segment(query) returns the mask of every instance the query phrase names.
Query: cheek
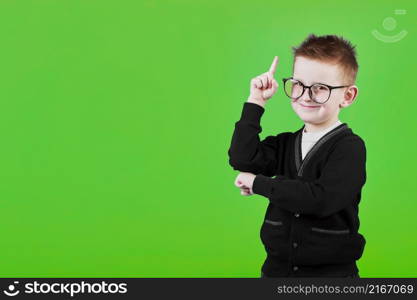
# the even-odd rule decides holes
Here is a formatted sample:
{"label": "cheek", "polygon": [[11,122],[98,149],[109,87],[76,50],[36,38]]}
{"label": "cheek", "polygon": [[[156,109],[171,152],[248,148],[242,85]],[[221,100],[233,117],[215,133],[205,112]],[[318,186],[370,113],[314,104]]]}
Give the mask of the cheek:
{"label": "cheek", "polygon": [[297,110],[298,108],[298,103],[297,105],[296,101],[291,100],[291,105],[294,110]]}
{"label": "cheek", "polygon": [[298,106],[296,104],[292,103],[291,105],[294,112],[294,113],[298,114],[299,112]]}
{"label": "cheek", "polygon": [[337,110],[338,104],[326,104],[328,105],[324,105],[320,108],[319,113],[324,116],[324,115],[326,116],[334,114]]}

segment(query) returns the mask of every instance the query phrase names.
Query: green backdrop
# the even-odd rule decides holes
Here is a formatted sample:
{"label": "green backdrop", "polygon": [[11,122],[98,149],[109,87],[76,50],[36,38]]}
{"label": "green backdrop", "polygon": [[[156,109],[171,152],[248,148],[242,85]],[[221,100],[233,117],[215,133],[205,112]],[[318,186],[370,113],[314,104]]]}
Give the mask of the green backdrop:
{"label": "green backdrop", "polygon": [[[358,76],[359,95],[355,104],[341,112],[340,118],[365,140],[367,148],[367,178],[360,206],[360,231],[367,240],[365,251],[358,263],[361,277],[414,277],[417,273],[416,182],[412,171],[416,165],[416,112],[415,79],[417,42],[415,1],[326,1],[171,1],[35,0],[29,1],[1,0],[0,5],[1,46],[0,51],[0,123],[1,271],[1,277],[257,277],[266,255],[258,235],[268,200],[260,196],[243,197],[233,183],[238,173],[229,166],[227,153],[234,127],[249,93],[250,78],[268,70],[274,56],[280,56],[276,79],[291,75],[292,56],[290,47],[299,44],[309,33],[342,35],[356,44],[360,68]],[[269,103],[263,118],[261,138],[284,131],[294,131],[303,126],[280,87]],[[405,30],[408,34],[397,42],[382,41],[372,34],[373,29],[386,36],[396,36]]]}

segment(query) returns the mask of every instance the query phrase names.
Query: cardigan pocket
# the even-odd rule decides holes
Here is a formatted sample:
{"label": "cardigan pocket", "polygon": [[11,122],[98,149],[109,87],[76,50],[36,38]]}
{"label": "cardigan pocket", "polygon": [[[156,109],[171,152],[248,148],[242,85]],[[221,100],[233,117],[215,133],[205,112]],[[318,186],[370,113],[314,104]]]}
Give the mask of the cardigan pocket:
{"label": "cardigan pocket", "polygon": [[260,232],[260,236],[261,240],[264,245],[266,251],[269,255],[278,256],[287,259],[288,251],[288,247],[286,247],[285,241],[287,234],[288,230],[284,223],[280,220],[265,219],[262,225]]}
{"label": "cardigan pocket", "polygon": [[315,227],[311,227],[311,230],[315,232],[318,232],[328,234],[336,234],[334,235],[342,234],[346,234],[350,233],[350,231],[349,229],[335,230],[331,229],[327,229]]}
{"label": "cardigan pocket", "polygon": [[362,235],[356,232],[352,232],[349,228],[331,229],[316,227],[310,227],[302,240],[303,244],[300,244],[297,249],[296,256],[297,260],[300,265],[312,265],[335,264],[340,264],[351,263],[361,257],[364,249],[365,241]]}
{"label": "cardigan pocket", "polygon": [[264,222],[275,226],[279,226],[282,225],[282,221],[274,221],[267,219],[265,219]]}

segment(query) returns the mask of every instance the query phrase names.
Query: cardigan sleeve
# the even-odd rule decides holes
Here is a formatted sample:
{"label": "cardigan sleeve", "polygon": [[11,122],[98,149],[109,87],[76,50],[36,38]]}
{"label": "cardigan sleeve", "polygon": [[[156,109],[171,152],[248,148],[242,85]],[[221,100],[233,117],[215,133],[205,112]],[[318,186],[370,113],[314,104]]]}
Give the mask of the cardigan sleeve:
{"label": "cardigan sleeve", "polygon": [[261,118],[265,110],[262,106],[249,102],[245,102],[243,108],[240,120],[236,122],[230,146],[228,152],[229,160],[229,164],[236,170],[269,176],[271,176],[275,174],[277,167],[277,152],[278,136],[269,136],[261,141],[259,135],[262,131],[260,124]]}
{"label": "cardigan sleeve", "polygon": [[345,139],[337,143],[330,155],[318,179],[309,181],[298,179],[290,179],[285,176],[279,175],[274,178],[270,178],[259,173],[255,178],[252,189],[254,193],[267,197],[270,201],[283,209],[296,213],[315,215],[319,217],[325,217],[333,214],[351,205],[356,204],[360,198],[361,189],[365,183],[366,179],[366,149],[363,140],[357,137]]}

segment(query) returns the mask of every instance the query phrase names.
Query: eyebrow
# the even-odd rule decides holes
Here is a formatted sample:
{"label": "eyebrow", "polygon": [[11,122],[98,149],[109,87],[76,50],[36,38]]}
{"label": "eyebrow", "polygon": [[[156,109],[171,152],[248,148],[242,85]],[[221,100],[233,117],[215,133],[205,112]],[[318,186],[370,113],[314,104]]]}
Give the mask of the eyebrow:
{"label": "eyebrow", "polygon": [[[310,85],[318,84],[329,85],[331,85],[326,83],[320,82],[315,82]],[[305,85],[305,83],[301,80],[294,77],[292,78],[298,81],[299,81]]]}

